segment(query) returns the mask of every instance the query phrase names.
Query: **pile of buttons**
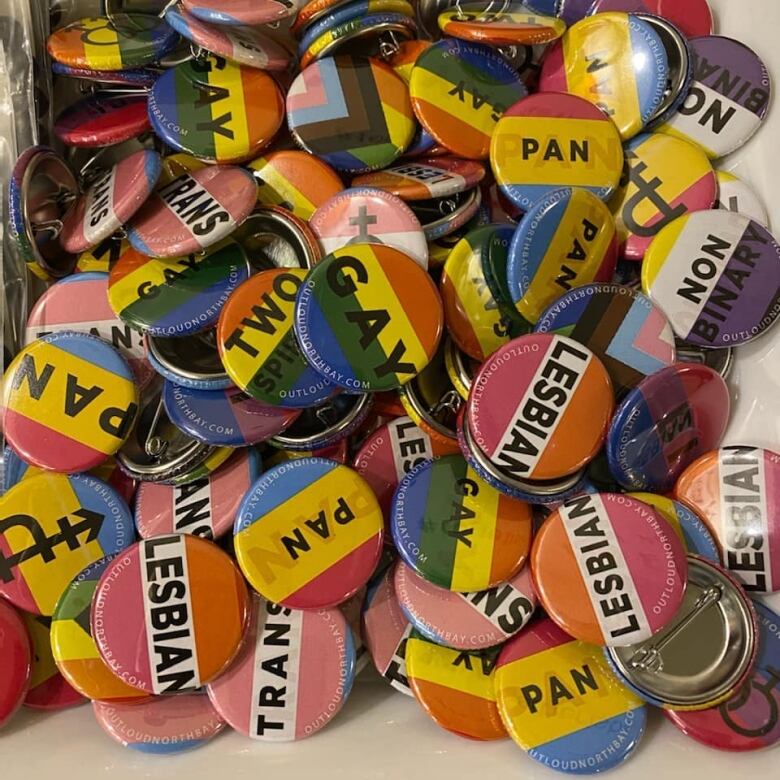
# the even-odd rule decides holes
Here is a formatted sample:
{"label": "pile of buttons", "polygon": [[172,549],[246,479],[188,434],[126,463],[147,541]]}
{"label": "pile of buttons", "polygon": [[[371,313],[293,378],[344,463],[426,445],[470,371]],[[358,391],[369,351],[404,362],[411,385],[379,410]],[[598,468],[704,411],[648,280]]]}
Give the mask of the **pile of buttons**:
{"label": "pile of buttons", "polygon": [[2,426],[6,442],[0,521],[0,725],[22,705],[54,710],[91,700],[96,720],[113,739],[139,751],[169,753],[201,745],[228,726],[254,740],[283,741],[309,737],[336,718],[367,661],[448,732],[485,741],[510,736],[532,759],[556,770],[591,774],[618,765],[636,749],[653,706],[690,737],[712,747],[748,751],[780,741],[780,633],[770,594],[780,590],[780,454],[750,446],[720,447],[729,416],[730,351],[766,333],[780,314],[780,248],[751,187],[716,165],[760,128],[770,100],[770,76],[757,53],[714,32],[707,0],[506,1],[502,4],[416,0],[182,0],[160,4],[160,16],[121,10],[65,24],[47,40],[54,73],[90,87],[55,120],[57,143],[93,156],[80,171],[54,149],[35,146],[19,156],[9,188],[10,226],[19,256],[46,287],[29,314],[25,345],[5,371]]}

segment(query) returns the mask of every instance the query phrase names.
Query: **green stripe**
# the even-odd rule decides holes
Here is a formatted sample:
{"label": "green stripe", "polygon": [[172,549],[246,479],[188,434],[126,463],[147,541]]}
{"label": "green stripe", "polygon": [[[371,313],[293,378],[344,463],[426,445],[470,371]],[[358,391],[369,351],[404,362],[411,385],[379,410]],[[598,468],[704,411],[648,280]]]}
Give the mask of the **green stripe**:
{"label": "green stripe", "polygon": [[[180,126],[189,130],[188,134],[180,139],[183,145],[197,156],[212,159],[216,159],[216,147],[214,133],[209,129],[198,129],[199,124],[208,127],[212,121],[212,103],[206,101],[210,95],[207,87],[208,81],[208,73],[198,72],[191,63],[174,69],[175,91],[177,102],[177,113]],[[195,87],[199,81],[204,88],[202,92]]]}
{"label": "green stripe", "polygon": [[[281,392],[290,390],[296,383],[300,377],[308,368],[308,364],[301,354],[292,328],[289,328],[284,336],[271,353],[262,358],[262,362],[247,386],[247,393],[256,399],[272,403],[278,403]],[[267,374],[274,382],[275,388],[274,392],[268,392],[264,389],[256,387],[256,383],[260,381],[266,377],[265,367],[274,359],[278,359],[281,365],[281,378]],[[296,353],[292,361],[281,353]]]}
{"label": "green stripe", "polygon": [[86,580],[79,583],[75,583],[68,589],[67,594],[62,600],[56,610],[56,620],[74,620],[80,615],[89,607],[98,584],[98,579],[94,580]]}

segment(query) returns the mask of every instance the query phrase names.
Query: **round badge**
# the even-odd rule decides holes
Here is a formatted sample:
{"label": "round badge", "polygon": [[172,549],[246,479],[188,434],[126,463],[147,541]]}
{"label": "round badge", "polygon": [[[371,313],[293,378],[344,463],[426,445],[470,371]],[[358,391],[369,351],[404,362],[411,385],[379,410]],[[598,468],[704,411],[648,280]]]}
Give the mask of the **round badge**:
{"label": "round badge", "polygon": [[243,27],[276,22],[295,15],[300,4],[298,0],[183,0],[182,4],[185,9],[197,18],[203,21],[228,26],[238,26]]}
{"label": "round badge", "polygon": [[124,501],[112,487],[88,474],[70,475],[46,473],[24,479],[0,498],[2,553],[0,557],[0,594],[17,606],[36,615],[52,616],[58,600],[73,578],[88,565],[104,557],[124,550],[133,540],[132,516]]}
{"label": "round badge", "polygon": [[586,188],[601,200],[607,200],[618,186],[623,166],[623,152],[620,136],[613,122],[597,107],[576,95],[549,92],[532,95],[508,107],[497,124],[490,146],[490,164],[500,190],[513,204],[525,210],[552,191],[564,187]]}
{"label": "round badge", "polygon": [[161,337],[145,336],[148,359],[157,373],[175,383],[197,389],[210,390],[227,389],[234,385],[225,372],[218,352],[215,329],[207,330],[184,336]]}
{"label": "round badge", "polygon": [[[713,15],[707,0],[688,0],[684,3],[667,0],[595,0],[588,11],[589,15],[613,11],[640,12],[657,15],[674,23],[687,38],[694,38],[700,36],[708,36],[712,33],[714,25]],[[564,5],[573,5],[577,4],[568,0]]]}
{"label": "round badge", "polygon": [[187,173],[191,173],[206,168],[208,164],[186,153],[179,152],[179,153],[168,154],[162,158],[162,170],[160,178],[158,182],[158,189],[166,186],[181,176]]}
{"label": "round badge", "polygon": [[275,80],[268,74],[255,68],[236,64],[212,55],[202,60],[184,62],[165,72],[157,81],[149,94],[149,113],[154,131],[165,142],[173,148],[207,161],[219,163],[237,163],[253,159],[271,141],[283,122],[284,106],[281,92]]}
{"label": "round badge", "polygon": [[696,554],[718,564],[721,562],[718,547],[712,534],[698,515],[681,502],[657,494],[637,492],[628,495],[653,507],[665,518],[682,542],[688,554]]}
{"label": "round badge", "polygon": [[603,283],[578,287],[564,294],[545,311],[536,323],[535,332],[565,335],[589,348],[601,361],[609,374],[617,398],[621,398],[644,378],[674,363],[676,354],[674,335],[665,315],[642,293],[619,284]]}
{"label": "round badge", "polygon": [[443,11],[438,15],[438,25],[445,35],[467,40],[476,41],[492,45],[517,46],[527,46],[550,43],[563,35],[566,29],[566,23],[553,16],[544,16],[533,12],[526,6],[518,2],[508,2],[496,10],[479,3],[467,2]]}
{"label": "round badge", "polygon": [[229,388],[225,390],[200,390],[180,386],[166,379],[163,392],[165,410],[171,422],[189,436],[210,446],[237,447],[260,443],[280,433],[292,424],[299,415],[299,410],[266,405],[246,395],[237,388]]}
{"label": "round badge", "polygon": [[590,101],[612,119],[624,140],[632,138],[653,118],[663,101],[669,75],[669,64],[666,49],[658,32],[650,23],[631,14],[612,12],[589,17],[574,24],[551,49],[543,60],[540,78],[540,89],[544,92],[569,92]]}
{"label": "round badge", "polygon": [[350,468],[322,458],[302,458],[276,467],[261,477],[243,499],[235,524],[234,546],[239,565],[253,588],[267,598],[291,608],[310,609],[333,606],[347,599],[367,582],[377,563],[382,549],[383,525],[381,510],[368,484]]}
{"label": "round badge", "polygon": [[57,117],[54,124],[54,134],[65,145],[80,148],[92,148],[116,145],[134,139],[141,137],[150,131],[151,125],[147,109],[147,95],[115,95],[98,93],[73,104],[63,110]]}
{"label": "round badge", "polygon": [[506,738],[506,731],[498,712],[494,682],[494,671],[500,648],[485,650],[458,650],[436,644],[414,632],[407,641],[406,650],[407,675],[414,696],[433,721],[443,728],[460,736],[485,741]]}
{"label": "round badge", "polygon": [[55,711],[82,704],[87,700],[72,687],[58,671],[52,653],[50,637],[50,618],[23,613],[23,619],[32,650],[32,669],[29,688],[24,700],[24,706],[34,710]]}
{"label": "round badge", "polygon": [[476,186],[485,177],[485,167],[480,162],[452,157],[421,159],[396,165],[383,170],[362,175],[353,179],[353,187],[373,187],[389,192],[405,201],[414,201],[443,198],[463,192]]}
{"label": "round badge", "polygon": [[403,562],[399,562],[395,570],[394,580],[395,592],[403,612],[418,632],[436,643],[460,650],[474,650],[490,648],[501,644],[525,627],[536,608],[537,600],[531,581],[530,568],[525,566],[512,578],[489,589],[467,593],[458,593],[436,586],[419,576]]}
{"label": "round badge", "polygon": [[339,607],[347,622],[355,651],[354,677],[361,674],[371,661],[366,647],[363,641],[361,619],[362,606],[368,586],[364,586],[352,597]]}
{"label": "round badge", "polygon": [[540,601],[549,616],[571,636],[598,645],[625,647],[647,639],[670,623],[681,606],[687,579],[687,559],[682,542],[662,515],[649,505],[619,494],[586,493],[566,500],[543,524],[534,541],[531,562],[534,585]]}
{"label": "round badge", "polygon": [[632,490],[664,493],[670,490],[683,470],[700,455],[718,446],[728,423],[730,406],[728,387],[720,375],[705,365],[678,363],[643,379],[623,400],[617,409],[611,423],[607,441],[607,456],[612,476],[623,486]]}
{"label": "round badge", "polygon": [[245,282],[230,297],[220,317],[217,338],[221,358],[227,373],[237,386],[256,399],[272,405],[297,408],[315,405],[327,399],[334,391],[333,385],[318,374],[305,360],[298,345],[293,328],[294,309],[297,295],[307,274],[306,270],[293,268],[262,271]]}
{"label": "round badge", "polygon": [[167,259],[199,253],[226,238],[249,216],[256,202],[257,188],[254,178],[247,170],[232,166],[209,166],[188,174],[184,174],[153,194],[134,217],[128,229],[128,238],[134,249],[147,256]]}
{"label": "round badge", "polygon": [[718,197],[714,207],[723,210],[740,213],[764,225],[769,225],[768,212],[763,202],[752,186],[730,172],[717,170],[716,174],[718,185]]}
{"label": "round badge", "polygon": [[22,348],[5,373],[2,423],[7,443],[28,463],[50,470],[71,473],[89,470],[119,450],[129,433],[136,416],[138,396],[131,369],[118,352],[98,337],[67,331],[45,336]]}
{"label": "round badge", "polygon": [[335,195],[319,206],[309,221],[310,226],[318,238],[324,256],[352,244],[384,244],[400,250],[413,259],[425,270],[428,266],[428,247],[425,235],[418,219],[409,207],[397,196],[379,189],[364,187],[354,187]]}
{"label": "round badge", "polygon": [[717,197],[717,181],[711,164],[704,153],[686,141],[659,133],[651,133],[634,138],[626,147],[626,169],[623,184],[611,204],[616,220],[623,255],[628,259],[641,260],[655,235],[672,222],[690,211],[711,209]]}
{"label": "round badge", "polygon": [[617,237],[614,219],[606,205],[586,189],[565,188],[556,190],[533,204],[523,218],[513,236],[508,256],[507,279],[510,293],[520,314],[530,323],[535,323],[547,307],[561,294],[591,282],[606,282],[611,280],[617,263]]}
{"label": "round badge", "polygon": [[78,574],[68,586],[58,601],[52,617],[50,635],[53,657],[58,669],[67,682],[79,693],[92,700],[126,700],[142,698],[147,695],[131,686],[115,675],[101,658],[91,633],[90,616],[91,603],[100,578],[112,559],[104,558],[91,564]]}
{"label": "round badge", "polygon": [[208,695],[220,715],[239,733],[260,741],[283,742],[303,739],[325,727],[338,713],[349,695],[355,673],[355,650],[350,629],[343,614],[337,609],[301,610],[287,608],[255,597],[252,617],[242,651],[227,671],[208,687]]}
{"label": "round badge", "polygon": [[399,250],[385,245],[353,244],[331,253],[311,270],[299,294],[296,309],[296,333],[307,360],[320,374],[339,386],[351,391],[370,391],[391,390],[409,382],[429,363],[436,351],[442,332],[442,306],[433,281],[415,261]]}
{"label": "round badge", "polygon": [[407,643],[413,628],[405,617],[396,597],[393,581],[393,565],[381,574],[376,576],[369,585],[363,606],[362,617],[363,635],[370,656],[377,671],[393,688],[409,696],[413,695],[408,680],[405,657]]}
{"label": "round badge", "polygon": [[182,7],[168,7],[165,13],[165,21],[185,38],[206,51],[241,65],[271,71],[284,71],[289,65],[291,58],[290,53],[273,39],[256,29],[248,28],[234,30],[229,27],[214,26],[200,20]]}
{"label": "round badge", "polygon": [[[239,571],[228,555],[212,543],[191,535],[175,534],[141,541],[114,559],[100,578],[92,604],[91,621],[92,633],[103,659],[114,673],[128,684],[142,691],[157,694],[193,691],[217,677],[234,658],[243,639],[249,615],[249,594]],[[169,635],[175,629],[175,639]]]}
{"label": "round badge", "polygon": [[422,126],[440,143],[459,156],[475,159],[487,158],[492,135],[501,116],[510,107],[527,94],[527,89],[517,73],[502,55],[485,45],[451,39],[445,39],[434,44],[420,55],[412,70],[409,89],[415,113]]}
{"label": "round badge", "polygon": [[756,53],[743,43],[726,37],[706,35],[690,41],[694,62],[694,80],[684,102],[677,112],[658,130],[684,139],[702,148],[710,158],[718,158],[739,149],[760,127],[768,112],[771,95],[771,81],[766,66]]}
{"label": "round badge", "polygon": [[229,240],[204,252],[180,258],[159,259],[151,258],[134,249],[125,252],[112,268],[108,280],[108,302],[118,317],[129,326],[152,336],[179,337],[200,332],[213,327],[217,322],[221,311],[231,295],[249,277],[249,266],[245,252],[237,242]]}
{"label": "round badge", "polygon": [[551,769],[574,774],[592,774],[618,766],[632,754],[644,733],[647,715],[646,708],[638,697],[618,682],[598,647],[571,638],[548,618],[541,618],[505,645],[498,660],[495,674],[496,696],[500,714],[511,737],[533,759]]}
{"label": "round badge", "polygon": [[110,343],[128,362],[139,385],[143,387],[152,379],[154,372],[146,359],[143,336],[134,328],[118,319],[108,301],[109,278],[107,273],[87,272],[64,279],[48,288],[36,302],[30,312],[25,333],[26,344],[53,333],[61,333],[65,331],[87,333]]}
{"label": "round badge", "polygon": [[179,42],[178,34],[156,15],[131,13],[114,13],[109,17],[92,17],[79,19],[53,32],[47,40],[47,50],[52,59],[68,66],[106,71],[112,71],[149,65],[157,62],[172,51]]}
{"label": "round badge", "polygon": [[520,570],[530,550],[532,530],[531,510],[528,505],[502,494],[477,476],[460,453],[421,463],[401,480],[393,500],[391,523],[394,541],[402,559],[425,579],[442,588],[463,593],[491,588],[512,577]]}
{"label": "round badge", "polygon": [[642,288],[666,314],[676,334],[687,342],[709,348],[737,346],[752,340],[768,330],[780,314],[780,245],[764,226],[746,216],[723,210],[712,210],[688,214],[676,220],[658,233],[646,251],[642,269]]}
{"label": "round badge", "polygon": [[53,61],[50,66],[53,74],[89,82],[94,82],[98,84],[123,86],[141,89],[149,89],[160,75],[153,67],[126,69],[116,71],[98,70],[91,68],[76,67]]}
{"label": "round badge", "polygon": [[258,202],[265,205],[280,206],[290,211],[296,216],[306,221],[310,220],[317,208],[344,189],[343,181],[327,163],[312,155],[300,150],[281,150],[271,152],[252,161],[249,165],[258,184]]}
{"label": "round badge", "polygon": [[724,565],[741,583],[747,592],[760,594],[780,591],[780,515],[777,511],[776,492],[780,487],[780,455],[772,451],[744,446],[730,446],[705,454],[686,469],[680,477],[675,488],[675,496],[696,511],[707,524],[719,543]]}
{"label": "round badge", "polygon": [[389,56],[386,61],[403,80],[408,84],[411,76],[411,71],[416,61],[420,54],[432,45],[432,41],[416,39],[401,41],[396,51]]}
{"label": "round badge", "polygon": [[3,659],[4,670],[0,683],[0,727],[10,720],[22,704],[29,689],[32,671],[32,655],[30,639],[23,619],[9,603],[0,598],[0,655]]}
{"label": "round badge", "polygon": [[406,84],[390,67],[375,59],[345,55],[324,58],[306,67],[296,78],[287,95],[287,120],[291,134],[303,149],[323,159],[338,171],[361,172],[382,168],[392,163],[410,144],[416,128]]}
{"label": "round badge", "polygon": [[566,337],[548,334],[533,334],[513,340],[496,351],[483,366],[473,383],[467,407],[468,426],[473,442],[489,461],[508,475],[523,480],[550,480],[577,473],[595,456],[605,439],[614,404],[612,384],[605,368],[589,349]]}
{"label": "round badge", "polygon": [[226,725],[207,697],[199,692],[174,696],[156,696],[128,704],[109,702],[93,701],[92,706],[96,721],[106,734],[124,747],[148,754],[167,755],[183,752],[202,746],[222,731]]}
{"label": "round badge", "polygon": [[213,447],[204,461],[191,469],[178,476],[171,478],[167,483],[175,486],[185,485],[195,482],[216,472],[235,453],[235,448],[229,447]]}
{"label": "round badge", "polygon": [[231,532],[240,501],[260,474],[260,463],[258,454],[248,449],[236,453],[231,459],[212,474],[189,483],[176,486],[144,482],[140,485],[135,504],[135,524],[141,538],[147,539],[155,536],[176,533],[190,534],[208,539],[220,538]]}
{"label": "round badge", "polygon": [[758,622],[759,640],[756,666],[750,677],[733,697],[716,707],[699,711],[678,711],[664,710],[664,715],[685,734],[704,745],[722,750],[743,752],[763,749],[777,743],[780,739],[780,721],[777,716],[780,700],[780,618],[763,604],[754,602]]}

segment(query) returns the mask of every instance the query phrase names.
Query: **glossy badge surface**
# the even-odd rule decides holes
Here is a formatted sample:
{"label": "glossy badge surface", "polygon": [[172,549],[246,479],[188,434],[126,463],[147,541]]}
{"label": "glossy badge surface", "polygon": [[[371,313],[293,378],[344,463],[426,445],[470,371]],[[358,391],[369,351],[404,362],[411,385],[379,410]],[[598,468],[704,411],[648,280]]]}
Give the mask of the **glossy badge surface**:
{"label": "glossy badge surface", "polygon": [[195,16],[203,21],[228,26],[239,26],[264,24],[279,21],[295,14],[300,4],[297,0],[183,0],[183,7]]}
{"label": "glossy badge surface", "polygon": [[643,736],[647,715],[642,701],[619,682],[610,670],[599,647],[571,638],[548,618],[540,618],[504,646],[496,667],[496,693],[500,714],[511,737],[534,760],[551,769],[574,774],[593,774],[618,766],[630,756]]}
{"label": "glossy badge surface", "polygon": [[350,629],[344,616],[339,609],[292,610],[254,596],[253,611],[243,649],[225,674],[208,686],[208,695],[218,712],[239,733],[260,741],[283,742],[303,739],[319,731],[337,715],[349,695],[355,673],[355,650]]}
{"label": "glossy badge surface", "polygon": [[54,125],[54,133],[58,139],[67,145],[80,148],[92,148],[116,145],[144,135],[152,128],[147,109],[147,95],[113,95],[106,93],[98,93],[70,105],[57,116]]}
{"label": "glossy badge surface", "polygon": [[504,115],[498,121],[490,145],[490,164],[500,190],[514,205],[524,210],[552,191],[562,187],[583,187],[605,201],[617,189],[623,167],[623,153],[620,136],[613,122],[597,107],[577,95],[550,92],[534,94],[506,108]]}
{"label": "glossy badge surface", "polygon": [[780,316],[780,246],[766,228],[746,216],[723,210],[712,210],[688,214],[674,221],[660,232],[648,247],[642,267],[642,288],[666,314],[676,334],[690,343],[709,348],[736,346],[748,342],[766,332]]}
{"label": "glossy badge surface", "polygon": [[429,363],[436,351],[441,335],[443,322],[441,303],[431,278],[412,258],[395,248],[383,245],[353,244],[331,253],[311,270],[299,294],[296,306],[296,333],[306,359],[320,374],[342,388],[352,391],[370,391],[391,390],[409,382]]}
{"label": "glossy badge surface", "polygon": [[[250,602],[246,585],[233,561],[214,544],[190,535],[168,535],[141,541],[115,558],[103,573],[95,592],[91,614],[92,633],[103,659],[115,674],[139,690],[155,694],[194,691],[219,675],[236,655],[248,623]],[[166,628],[178,630],[174,652]]]}
{"label": "glossy badge surface", "polygon": [[769,225],[769,219],[766,207],[762,200],[750,184],[730,172],[722,170],[717,170],[716,175],[718,183],[718,196],[715,206],[720,209],[740,213],[764,225]]}
{"label": "glossy badge surface", "polygon": [[[602,13],[610,11],[621,11],[654,14],[670,21],[688,38],[710,35],[713,31],[714,21],[712,11],[707,0],[687,0],[683,4],[677,0],[595,0],[590,7],[589,14]],[[563,4],[577,6],[573,1],[569,0]]]}
{"label": "glossy badge surface", "polygon": [[119,450],[129,433],[137,412],[138,393],[130,367],[123,357],[99,337],[67,331],[45,336],[22,348],[5,373],[3,429],[8,444],[26,461],[41,468],[71,473],[89,470]]}
{"label": "glossy badge surface", "polygon": [[704,365],[677,363],[644,379],[626,396],[617,409],[611,423],[607,443],[607,455],[612,476],[623,486],[630,489],[664,493],[671,489],[681,472],[701,454],[718,446],[729,419],[730,400],[727,386],[719,374]]}
{"label": "glossy badge surface", "polygon": [[10,720],[22,704],[30,684],[32,668],[32,653],[30,640],[22,617],[10,603],[0,600],[0,655],[3,659],[4,670],[0,685],[0,727]]}
{"label": "glossy badge surface", "polygon": [[454,9],[443,10],[438,16],[438,24],[444,35],[495,45],[509,45],[526,46],[549,43],[560,37],[566,29],[566,24],[560,19],[553,16],[545,16],[535,13],[519,2],[508,2],[497,8],[478,3],[466,2],[460,4]]}
{"label": "glossy badge surface", "polygon": [[244,574],[255,590],[275,602],[292,608],[311,609],[333,606],[349,598],[367,582],[377,563],[382,550],[383,522],[381,510],[368,484],[354,470],[323,458],[303,458],[279,465],[262,476],[243,499],[236,519],[234,543],[237,559]]}

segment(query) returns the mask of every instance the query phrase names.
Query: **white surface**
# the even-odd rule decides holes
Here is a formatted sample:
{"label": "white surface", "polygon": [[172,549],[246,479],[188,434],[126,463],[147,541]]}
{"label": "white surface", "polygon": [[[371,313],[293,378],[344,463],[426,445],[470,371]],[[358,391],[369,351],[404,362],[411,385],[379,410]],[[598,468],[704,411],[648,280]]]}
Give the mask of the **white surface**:
{"label": "white surface", "polygon": [[[9,780],[34,778],[65,780],[107,777],[113,780],[131,780],[181,777],[190,780],[263,780],[377,780],[405,778],[446,778],[450,780],[502,780],[515,777],[525,780],[550,780],[556,774],[530,760],[511,741],[483,744],[463,740],[440,730],[419,710],[416,703],[379,682],[358,683],[342,714],[323,732],[299,743],[284,745],[256,744],[234,733],[223,734],[206,747],[180,756],[154,757],[125,750],[106,737],[93,720],[90,706],[54,714],[23,712],[0,732],[0,776]],[[634,757],[611,774],[624,780],[645,780],[705,777],[709,780],[727,780],[778,776],[780,749],[738,756],[708,750],[685,738],[656,712],[651,713],[648,732]],[[727,437],[728,443],[748,443],[780,449],[780,392],[780,326],[772,334],[740,349],[731,383],[734,397],[733,418]],[[778,89],[780,83],[780,0],[710,0],[717,15],[719,32],[746,42],[762,55]],[[780,200],[780,112],[775,101],[767,123],[747,145],[720,165],[751,182],[765,202],[776,231],[780,223],[777,205]]]}

